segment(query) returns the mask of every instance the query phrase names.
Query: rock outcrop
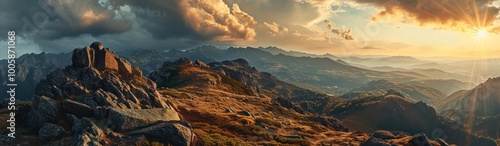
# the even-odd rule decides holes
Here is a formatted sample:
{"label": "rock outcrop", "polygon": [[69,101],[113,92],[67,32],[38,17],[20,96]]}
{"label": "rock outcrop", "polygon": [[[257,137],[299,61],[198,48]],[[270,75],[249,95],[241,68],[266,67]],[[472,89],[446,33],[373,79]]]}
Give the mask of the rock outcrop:
{"label": "rock outcrop", "polygon": [[[156,89],[156,83],[142,76],[141,70],[137,67],[132,66],[129,62],[119,57],[97,41],[88,46],[81,49],[74,49],[72,57],[72,65],[52,72],[37,85],[32,108],[28,115],[28,123],[33,131],[38,131],[40,140],[46,142],[59,138],[64,131],[71,131],[73,137],[70,145],[100,145],[133,143],[135,138],[125,139],[114,137],[109,137],[107,133],[115,133],[142,128],[157,121],[182,121],[171,105],[167,104]],[[184,138],[184,143],[188,145],[195,136],[179,133],[171,133],[170,138]],[[141,133],[136,133],[130,137],[151,135],[149,131]],[[165,126],[166,131],[175,131],[176,126]],[[165,144],[174,144],[170,142],[178,139],[161,140]],[[183,131],[191,131],[191,128],[184,128]]]}

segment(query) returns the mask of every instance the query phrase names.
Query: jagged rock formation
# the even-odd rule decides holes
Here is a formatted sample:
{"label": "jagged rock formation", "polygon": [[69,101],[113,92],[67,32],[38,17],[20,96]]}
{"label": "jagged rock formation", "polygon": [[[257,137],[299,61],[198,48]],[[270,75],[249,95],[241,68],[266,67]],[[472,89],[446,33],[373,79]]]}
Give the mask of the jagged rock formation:
{"label": "jagged rock formation", "polygon": [[[142,76],[141,70],[137,67],[133,67],[125,60],[117,56],[97,41],[82,49],[74,49],[72,57],[72,65],[52,72],[37,85],[32,108],[28,115],[28,122],[32,130],[40,133],[40,139],[43,143],[59,137],[59,132],[55,135],[46,131],[71,131],[72,141],[66,144],[81,145],[132,144],[138,141],[138,137],[147,135],[146,140],[158,141],[166,144],[177,140],[171,138],[184,138],[182,142],[169,143],[177,145],[190,145],[194,137],[188,124],[175,124],[181,119],[171,105],[166,103],[156,89],[156,83]],[[161,125],[167,131],[180,131],[171,135],[161,135],[163,131],[157,131],[143,130],[127,136],[126,131]],[[152,140],[147,138],[153,134]],[[156,125],[150,125],[156,122]]]}
{"label": "jagged rock formation", "polygon": [[175,87],[185,87],[189,86],[199,88],[215,88],[234,93],[240,94],[251,95],[256,95],[253,91],[249,89],[242,83],[230,78],[222,73],[216,71],[211,68],[200,61],[196,61],[194,62],[186,58],[182,58],[174,62],[165,62],[163,66],[159,69],[151,73],[149,77],[160,87],[166,87],[170,88]]}

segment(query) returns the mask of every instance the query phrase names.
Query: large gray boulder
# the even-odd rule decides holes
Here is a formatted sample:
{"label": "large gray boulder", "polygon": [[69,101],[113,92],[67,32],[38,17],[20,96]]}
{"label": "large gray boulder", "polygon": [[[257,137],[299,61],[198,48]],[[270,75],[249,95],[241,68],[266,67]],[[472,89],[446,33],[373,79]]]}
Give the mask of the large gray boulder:
{"label": "large gray boulder", "polygon": [[410,143],[414,145],[415,146],[432,146],[431,142],[430,141],[427,136],[423,133],[417,133],[419,134],[415,134],[409,142]]}
{"label": "large gray boulder", "polygon": [[63,108],[67,113],[72,114],[79,117],[92,117],[94,113],[93,114],[93,109],[89,106],[85,104],[75,101],[68,99],[66,99],[62,101]]}
{"label": "large gray boulder", "polygon": [[62,127],[54,124],[49,123],[45,123],[38,132],[39,136],[38,134],[39,139],[43,142],[47,142],[52,140],[58,138],[62,137],[64,135],[65,131]]}
{"label": "large gray boulder", "polygon": [[166,145],[183,146],[189,146],[192,144],[196,137],[192,131],[190,126],[187,122],[183,121],[176,121],[172,122],[158,121],[143,128],[135,130],[126,134],[131,135],[142,134],[148,139],[158,140],[160,142]]}
{"label": "large gray boulder", "polygon": [[376,138],[385,139],[393,139],[397,137],[392,133],[388,131],[382,130],[379,130],[375,131],[372,135],[372,137]]}
{"label": "large gray boulder", "polygon": [[362,145],[359,146],[390,146],[392,145],[386,142],[382,139],[378,138],[370,137],[368,140],[360,144]]}
{"label": "large gray boulder", "polygon": [[110,124],[110,128],[116,131],[123,131],[133,129],[147,125],[153,123],[157,121],[179,121],[180,117],[176,111],[170,108],[156,108],[154,109],[110,109],[108,119]]}

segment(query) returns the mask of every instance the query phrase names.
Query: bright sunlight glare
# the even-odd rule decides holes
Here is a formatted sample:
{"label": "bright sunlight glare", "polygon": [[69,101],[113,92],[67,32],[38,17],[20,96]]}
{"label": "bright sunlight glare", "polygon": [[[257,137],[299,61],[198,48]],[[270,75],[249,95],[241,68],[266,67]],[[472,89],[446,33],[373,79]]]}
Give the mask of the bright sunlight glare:
{"label": "bright sunlight glare", "polygon": [[485,30],[478,30],[476,33],[477,36],[481,38],[485,37],[487,35],[487,31]]}

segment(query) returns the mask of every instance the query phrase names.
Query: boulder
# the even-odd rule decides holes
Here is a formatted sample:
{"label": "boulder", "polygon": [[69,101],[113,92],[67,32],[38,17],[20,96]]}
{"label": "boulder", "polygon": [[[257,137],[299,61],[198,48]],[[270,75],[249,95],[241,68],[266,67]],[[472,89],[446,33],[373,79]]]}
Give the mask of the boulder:
{"label": "boulder", "polygon": [[83,134],[78,134],[74,136],[71,142],[71,145],[74,146],[103,146],[99,143],[99,139],[92,135],[93,134],[87,133],[81,133]]}
{"label": "boulder", "polygon": [[176,111],[170,108],[166,108],[144,109],[118,109],[114,108],[110,110],[108,119],[110,124],[110,128],[116,131],[123,131],[133,129],[147,125],[153,123],[157,121],[179,121],[180,118]]}
{"label": "boulder", "polygon": [[143,128],[135,130],[126,134],[131,135],[142,134],[148,139],[158,140],[160,142],[166,145],[185,146],[190,146],[195,140],[195,134],[191,131],[190,127],[183,124],[188,122],[178,121],[172,122],[158,121]]}
{"label": "boulder", "polygon": [[90,45],[90,48],[92,48],[96,50],[102,50],[104,47],[102,43],[100,42],[96,42],[98,41],[94,42]]}
{"label": "boulder", "polygon": [[69,99],[65,99],[62,103],[63,109],[64,109],[66,113],[72,114],[79,117],[92,117],[94,114],[93,109],[89,106],[85,104],[75,101]]}
{"label": "boulder", "polygon": [[65,114],[65,118],[66,122],[70,125],[74,125],[77,120],[79,120],[78,117],[74,116],[76,115],[69,114]]}
{"label": "boulder", "polygon": [[47,122],[47,118],[39,113],[39,112],[32,108],[30,112],[28,114],[28,123],[30,127],[30,130],[34,132],[38,131],[44,124],[45,123]]}
{"label": "boulder", "polygon": [[375,131],[372,135],[372,137],[376,138],[385,139],[393,139],[397,137],[392,133],[388,131],[382,130],[379,130]]}
{"label": "boulder", "polygon": [[431,142],[430,141],[427,136],[423,133],[418,133],[420,134],[415,134],[409,142],[411,144],[414,146],[432,146]]}
{"label": "boulder", "polygon": [[388,143],[383,140],[383,139],[371,137],[372,138],[370,138],[366,141],[360,144],[362,145],[359,146],[390,146],[392,145]]}
{"label": "boulder", "polygon": [[142,71],[139,67],[132,67],[132,76],[137,77],[142,77],[143,76]]}
{"label": "boulder", "polygon": [[97,69],[102,71],[104,70],[108,70],[116,72],[118,72],[118,63],[116,59],[115,58],[115,54],[107,49],[103,49],[101,50],[97,50],[95,54],[96,54],[94,65]]}
{"label": "boulder", "polygon": [[36,111],[37,111],[48,120],[46,121],[51,121],[55,120],[59,111],[59,108],[57,104],[57,101],[48,97],[44,96],[36,96],[34,99],[33,106]]}
{"label": "boulder", "polygon": [[54,124],[49,123],[45,123],[38,132],[38,136],[40,140],[40,141],[45,142],[51,141],[51,140],[62,137],[64,135],[65,131],[62,127]]}
{"label": "boulder", "polygon": [[117,57],[115,57],[116,60],[118,64],[118,73],[123,76],[129,78],[127,77],[132,77],[133,73],[132,67],[129,62],[121,58]]}
{"label": "boulder", "polygon": [[34,132],[38,131],[46,122],[51,122],[57,119],[57,113],[59,112],[59,108],[57,105],[57,101],[45,96],[35,96],[33,103],[33,106],[28,114],[28,123],[30,127],[30,129]]}
{"label": "boulder", "polygon": [[98,125],[92,119],[86,118],[82,118],[78,120],[77,120],[72,127],[72,129],[71,129],[73,134],[78,135],[76,134],[88,133],[98,138],[100,138],[105,135],[102,129],[98,127]]}
{"label": "boulder", "polygon": [[91,67],[93,66],[95,53],[94,49],[89,47],[86,47],[82,49],[75,49],[73,52],[72,59],[72,63],[74,67],[78,67],[80,68],[87,67]]}
{"label": "boulder", "polygon": [[190,146],[195,136],[191,129],[183,125],[176,123],[165,123],[158,125],[159,127],[145,133],[145,136],[148,138],[159,139],[161,142],[178,146]]}

